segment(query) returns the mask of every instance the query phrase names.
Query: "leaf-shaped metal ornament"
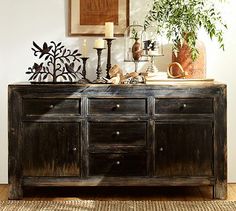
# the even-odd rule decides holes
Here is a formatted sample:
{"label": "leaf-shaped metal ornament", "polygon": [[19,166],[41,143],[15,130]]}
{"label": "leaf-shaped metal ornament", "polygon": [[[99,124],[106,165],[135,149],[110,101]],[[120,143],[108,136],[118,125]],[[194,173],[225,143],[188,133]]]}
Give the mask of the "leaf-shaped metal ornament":
{"label": "leaf-shaped metal ornament", "polygon": [[66,82],[67,78],[65,75],[62,75],[63,78]]}
{"label": "leaf-shaped metal ornament", "polygon": [[58,47],[63,43],[61,42],[57,44],[57,48]]}
{"label": "leaf-shaped metal ornament", "polygon": [[79,50],[74,50],[72,54],[76,54],[78,51]]}
{"label": "leaf-shaped metal ornament", "polygon": [[33,46],[39,50],[39,51],[43,51],[42,50],[33,40]]}
{"label": "leaf-shaped metal ornament", "polygon": [[48,59],[50,56],[51,55],[47,55],[45,58],[45,61],[48,60]]}
{"label": "leaf-shaped metal ornament", "polygon": [[73,82],[73,80],[71,76],[72,75],[68,75],[69,81],[72,82]]}
{"label": "leaf-shaped metal ornament", "polygon": [[43,76],[43,80],[45,80],[48,76],[48,74],[46,74]]}

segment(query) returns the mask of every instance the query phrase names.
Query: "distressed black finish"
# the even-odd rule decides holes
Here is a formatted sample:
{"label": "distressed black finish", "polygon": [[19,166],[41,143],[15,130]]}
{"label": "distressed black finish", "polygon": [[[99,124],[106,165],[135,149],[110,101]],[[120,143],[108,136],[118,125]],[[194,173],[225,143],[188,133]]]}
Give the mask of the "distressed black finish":
{"label": "distressed black finish", "polygon": [[39,100],[36,98],[34,99],[25,99],[23,102],[23,112],[24,116],[33,116],[50,115],[80,115],[81,111],[80,110],[80,99],[66,99],[68,100],[62,99],[47,99],[43,98]]}
{"label": "distressed black finish", "polygon": [[134,153],[130,152],[128,153],[90,153],[89,158],[89,176],[96,176],[100,175],[105,176],[112,176],[116,177],[123,176],[143,176],[147,175],[147,163],[146,154],[144,153],[138,152]]}
{"label": "distressed black finish", "polygon": [[156,138],[155,159],[156,163],[155,168],[155,174],[158,176],[171,176],[213,176],[213,134],[212,121],[201,122],[192,120],[185,122],[169,121],[168,123],[156,122],[155,130]]}
{"label": "distressed black finish", "polygon": [[135,115],[146,114],[147,110],[146,99],[135,99],[129,98],[121,99],[123,98],[117,99],[109,98],[103,99],[99,98],[101,99],[89,99],[88,107],[89,109],[89,114],[105,114],[107,115],[112,114],[110,115],[117,114],[123,114],[130,115],[137,114]]}
{"label": "distressed black finish", "polygon": [[23,135],[24,139],[23,148],[23,176],[80,176],[80,124],[67,122],[60,123],[54,122],[23,122]]}
{"label": "distressed black finish", "polygon": [[89,145],[105,145],[107,146],[116,144],[120,145],[137,146],[146,146],[146,137],[147,123],[143,122],[93,122],[89,122],[88,130],[89,130],[88,134],[89,138]]}
{"label": "distressed black finish", "polygon": [[10,199],[20,199],[23,195],[22,187],[27,186],[156,186],[167,185],[171,186],[184,185],[188,186],[207,185],[212,185],[214,198],[225,199],[227,195],[227,152],[226,129],[226,86],[220,83],[184,84],[178,83],[162,85],[128,85],[88,84],[81,85],[75,84],[33,84],[26,84],[9,85],[9,169]]}
{"label": "distressed black finish", "polygon": [[162,114],[164,113],[169,114],[173,113],[180,114],[180,113],[187,114],[199,114],[212,113],[213,111],[213,100],[212,98],[208,99],[198,99],[200,98],[194,99],[189,98],[191,99],[185,98],[187,99],[180,99],[172,98],[168,99],[165,98],[161,99],[156,99],[155,110],[157,114]]}

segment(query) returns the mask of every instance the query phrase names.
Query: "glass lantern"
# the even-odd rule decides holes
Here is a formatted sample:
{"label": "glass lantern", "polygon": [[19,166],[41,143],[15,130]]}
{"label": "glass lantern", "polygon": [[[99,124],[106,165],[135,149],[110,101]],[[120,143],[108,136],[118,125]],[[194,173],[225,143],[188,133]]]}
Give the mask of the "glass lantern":
{"label": "glass lantern", "polygon": [[150,26],[143,30],[141,37],[142,43],[143,55],[144,57],[148,57],[150,61],[150,63],[147,69],[147,73],[148,72],[154,73],[159,71],[155,65],[154,60],[156,57],[163,56],[163,46],[162,39],[155,26]]}
{"label": "glass lantern", "polygon": [[143,26],[138,24],[134,22],[133,24],[126,28],[124,35],[124,42],[125,40],[124,47],[124,61],[127,62],[134,62],[135,64],[135,71],[137,72],[138,67],[138,63],[142,61],[147,61],[147,59],[143,59],[142,38]]}

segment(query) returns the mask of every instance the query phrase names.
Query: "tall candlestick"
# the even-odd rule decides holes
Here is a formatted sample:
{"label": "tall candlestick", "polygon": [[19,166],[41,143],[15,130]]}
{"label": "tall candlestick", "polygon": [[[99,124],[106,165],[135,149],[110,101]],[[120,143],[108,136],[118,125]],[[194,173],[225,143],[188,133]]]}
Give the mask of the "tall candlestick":
{"label": "tall candlestick", "polygon": [[81,58],[83,62],[83,67],[82,74],[80,74],[84,77],[78,81],[78,83],[85,84],[91,83],[86,77],[86,63],[89,58],[90,57],[81,57]]}
{"label": "tall candlestick", "polygon": [[105,38],[113,38],[114,36],[114,23],[112,22],[106,22],[105,25]]}
{"label": "tall candlestick", "polygon": [[102,69],[101,62],[101,58],[102,50],[105,48],[95,48],[97,51],[98,60],[96,72],[97,76],[97,79],[92,82],[95,83],[106,83],[106,82],[102,77]]}
{"label": "tall candlestick", "polygon": [[105,38],[103,39],[107,41],[107,48],[108,46],[107,50],[108,48],[107,55],[107,62],[106,71],[107,75],[106,73],[106,78],[110,79],[109,72],[109,71],[111,67],[111,49],[112,41],[116,39],[114,38]]}
{"label": "tall candlestick", "polygon": [[99,49],[99,48],[102,49],[104,48],[104,40],[100,39],[96,39],[98,40],[95,40],[94,44],[94,48]]}
{"label": "tall candlestick", "polygon": [[88,40],[84,39],[82,47],[82,55],[83,57],[87,57],[88,56],[87,45],[87,41]]}

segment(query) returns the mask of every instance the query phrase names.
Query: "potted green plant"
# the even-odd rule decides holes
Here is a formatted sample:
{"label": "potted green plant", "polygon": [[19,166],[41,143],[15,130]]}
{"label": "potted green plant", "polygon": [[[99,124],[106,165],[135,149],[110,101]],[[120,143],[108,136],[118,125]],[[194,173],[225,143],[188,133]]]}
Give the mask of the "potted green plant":
{"label": "potted green plant", "polygon": [[[188,54],[192,62],[196,61],[199,55],[199,50],[196,45],[197,45],[198,33],[200,28],[204,29],[210,37],[211,39],[216,38],[219,43],[221,48],[224,50],[223,35],[223,29],[227,28],[226,24],[223,23],[221,15],[216,8],[216,2],[213,2],[213,0],[153,0],[152,6],[145,18],[144,25],[145,29],[146,28],[151,25],[155,24],[158,33],[162,34],[164,36],[173,43],[173,55],[178,61],[178,55]],[[180,64],[186,58],[180,58]]]}

